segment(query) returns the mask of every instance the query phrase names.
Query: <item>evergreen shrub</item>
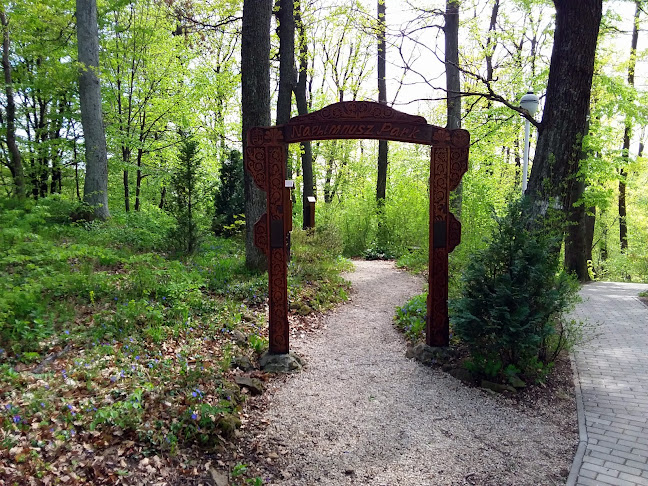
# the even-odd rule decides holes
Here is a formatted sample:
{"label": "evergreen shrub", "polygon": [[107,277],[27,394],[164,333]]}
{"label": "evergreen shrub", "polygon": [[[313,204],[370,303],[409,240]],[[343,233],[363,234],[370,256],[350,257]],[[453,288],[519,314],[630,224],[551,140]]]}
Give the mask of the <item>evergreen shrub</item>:
{"label": "evergreen shrub", "polygon": [[243,182],[244,178],[243,163],[241,152],[234,150],[229,150],[227,159],[223,163],[220,169],[219,174],[220,183],[216,190],[214,197],[214,206],[215,212],[212,224],[212,229],[215,235],[220,235],[229,236],[233,234],[241,232],[245,229],[244,212],[244,187]]}
{"label": "evergreen shrub", "polygon": [[473,255],[462,276],[463,287],[459,298],[451,302],[451,319],[454,333],[468,347],[471,357],[468,367],[474,372],[491,377],[512,369],[518,370],[527,377],[538,378],[568,343],[570,323],[559,324],[559,317],[577,301],[577,281],[560,269],[559,253],[555,251],[558,236],[544,229],[533,230],[526,201],[510,203],[504,217],[496,217],[496,227],[487,247]]}
{"label": "evergreen shrub", "polygon": [[202,183],[204,179],[199,152],[198,142],[190,136],[185,136],[181,142],[179,157],[179,165],[172,175],[171,180],[171,195],[170,200],[165,209],[174,217],[176,225],[169,231],[169,239],[178,251],[188,254],[192,254],[197,250],[201,236],[200,218],[201,214],[201,202],[204,197],[204,189]]}

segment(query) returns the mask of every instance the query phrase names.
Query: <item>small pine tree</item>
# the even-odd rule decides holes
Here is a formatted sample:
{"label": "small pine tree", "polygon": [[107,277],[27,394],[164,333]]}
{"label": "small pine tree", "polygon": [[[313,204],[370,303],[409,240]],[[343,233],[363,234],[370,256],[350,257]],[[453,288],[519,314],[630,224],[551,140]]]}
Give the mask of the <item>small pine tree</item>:
{"label": "small pine tree", "polygon": [[181,143],[179,155],[179,165],[172,175],[169,190],[170,194],[165,208],[176,219],[176,225],[171,231],[169,236],[177,250],[191,254],[197,249],[200,237],[199,225],[200,213],[200,204],[203,195],[201,161],[199,157],[199,144],[190,136],[185,136]]}
{"label": "small pine tree", "polygon": [[243,162],[241,153],[237,150],[229,150],[227,159],[223,163],[220,169],[219,174],[220,183],[216,190],[214,197],[214,217],[212,223],[212,229],[216,235],[231,234],[236,227],[236,222],[241,220],[240,217],[244,212],[244,207]]}
{"label": "small pine tree", "polygon": [[564,340],[553,341],[554,349],[549,349],[556,332],[556,319],[573,304],[577,297],[577,282],[560,269],[559,253],[555,252],[557,237],[544,230],[531,230],[530,217],[523,201],[510,204],[506,214],[497,220],[497,226],[487,247],[473,257],[464,272],[462,294],[460,298],[451,303],[453,328],[455,333],[469,348],[475,370],[493,375],[511,366],[529,374],[554,356],[555,346],[564,346]]}

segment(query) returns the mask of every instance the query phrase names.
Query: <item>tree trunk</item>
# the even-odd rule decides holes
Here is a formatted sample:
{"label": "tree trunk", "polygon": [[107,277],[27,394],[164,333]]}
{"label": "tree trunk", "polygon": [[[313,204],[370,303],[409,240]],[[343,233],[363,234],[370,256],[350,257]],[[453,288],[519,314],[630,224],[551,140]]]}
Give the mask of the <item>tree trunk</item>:
{"label": "tree trunk", "polygon": [[94,208],[94,217],[103,220],[110,216],[108,206],[108,174],[106,141],[103,123],[100,83],[97,74],[99,63],[99,48],[96,0],[76,0],[77,18],[78,58],[80,65],[79,84],[81,115],[86,151],[86,170],[84,186],[84,201]]}
{"label": "tree trunk", "polygon": [[[51,170],[51,179],[50,192],[51,194],[60,193],[62,189],[62,158],[63,150],[55,147],[50,148]],[[56,140],[57,142],[61,140],[61,131],[63,127],[63,121],[65,117],[65,110],[68,104],[64,94],[59,101],[58,106],[58,116],[56,120],[52,122],[49,137],[50,140]]]}
{"label": "tree trunk", "polygon": [[[620,247],[622,253],[626,252],[628,248],[626,210],[626,183],[627,173],[624,166],[620,168],[619,175],[619,194],[618,203],[619,225]],[[628,66],[628,85],[633,88],[635,84],[634,79],[636,64],[636,53],[638,41],[639,25],[639,21],[641,10],[641,1],[635,0],[635,12],[633,26],[633,31],[631,40],[630,59]],[[626,164],[629,162],[629,155],[632,127],[632,120],[627,116],[625,124],[623,144],[623,157]]]}
{"label": "tree trunk", "polygon": [[293,0],[278,0],[279,8],[277,13],[278,27],[278,34],[280,43],[279,52],[279,84],[277,102],[277,107],[276,124],[279,125],[287,123],[291,117],[292,99],[292,94],[295,83],[294,48],[295,28],[295,21],[293,4]]}
{"label": "tree trunk", "polygon": [[[47,123],[49,107],[49,101],[42,98],[41,94],[38,90],[37,100],[39,115],[38,123],[36,126],[36,137],[38,144],[36,149],[38,165],[38,172],[37,176],[39,197],[44,198],[48,196],[48,185],[50,169],[49,164],[49,153],[47,149],[49,138],[49,134],[47,128]],[[42,62],[40,56],[37,61],[38,67]]]}
{"label": "tree trunk", "polygon": [[602,0],[583,0],[577,3],[570,0],[554,0],[556,11],[555,33],[543,117],[540,127],[534,163],[526,193],[533,201],[532,211],[539,216],[545,216],[550,207],[565,205],[571,193],[570,185],[575,181],[574,176],[578,173],[583,136],[586,130],[597,40],[602,12]]}
{"label": "tree trunk", "polygon": [[[257,126],[270,126],[270,22],[272,11],[272,0],[244,0],[243,9],[241,48],[242,119],[242,131],[243,149],[245,153],[247,142],[247,133],[250,128]],[[250,268],[262,270],[267,268],[267,262],[265,256],[254,244],[254,225],[266,210],[266,194],[256,186],[251,176],[246,169],[244,180],[246,227],[246,265]]]}
{"label": "tree trunk", "polygon": [[130,211],[130,198],[129,177],[129,173],[128,169],[124,169],[123,172],[124,199],[125,209],[126,213]]}
{"label": "tree trunk", "polygon": [[327,160],[325,176],[324,189],[324,202],[328,203],[332,202],[334,194],[333,192],[332,181],[334,160],[332,157]]}
{"label": "tree trunk", "polygon": [[166,186],[163,186],[161,190],[160,201],[159,206],[158,204],[159,209],[164,209],[166,201]]}
{"label": "tree trunk", "polygon": [[[444,31],[445,45],[445,58],[447,101],[447,129],[456,129],[461,128],[461,102],[460,91],[461,93],[458,50],[459,52],[459,0],[446,0],[446,6]],[[457,217],[461,217],[462,197],[462,184],[461,181],[454,192],[454,196],[451,200],[451,209]],[[488,72],[492,78],[492,63],[487,56]],[[492,18],[496,18],[499,1],[496,0]]]}
{"label": "tree trunk", "polygon": [[[386,81],[386,0],[378,0],[377,9],[377,29],[378,51],[378,101],[382,104],[387,104]],[[388,142],[380,139],[378,148],[376,197],[379,209],[383,207],[386,195],[387,172],[388,166]],[[378,214],[378,224],[381,224],[382,215]]]}
{"label": "tree trunk", "polygon": [[73,157],[75,169],[75,187],[77,199],[79,201],[81,201],[80,188],[79,174],[79,170],[78,165],[79,167],[78,155],[77,142],[76,137],[73,141]]}
{"label": "tree trunk", "polygon": [[591,262],[593,259],[592,253],[593,251],[593,245],[594,235],[596,216],[596,206],[591,206],[587,211],[585,217],[585,251],[586,261]]}
{"label": "tree trunk", "polygon": [[571,192],[569,196],[568,203],[567,226],[565,240],[565,266],[568,271],[574,273],[580,282],[590,281],[587,263],[586,226],[586,209],[581,200],[585,187],[584,180],[580,179],[575,181],[571,185]]}
{"label": "tree trunk", "polygon": [[141,207],[141,183],[144,177],[142,171],[143,154],[144,152],[142,148],[138,148],[137,159],[136,183],[135,204],[135,211],[140,211]]}
{"label": "tree trunk", "polygon": [[10,159],[9,168],[12,175],[14,188],[14,193],[17,198],[22,199],[26,196],[24,172],[21,155],[19,148],[16,141],[15,122],[16,110],[13,89],[12,73],[10,61],[10,42],[9,23],[5,13],[4,6],[0,6],[0,19],[3,30],[3,45],[2,62],[5,86],[5,94],[7,102],[6,111],[7,116],[6,131],[6,141]]}
{"label": "tree trunk", "polygon": [[[279,7],[277,14],[278,28],[278,35],[280,43],[279,52],[279,83],[277,101],[277,106],[276,125],[280,125],[286,123],[290,120],[292,109],[292,93],[296,81],[295,76],[294,51],[295,29],[295,24],[293,0],[276,0]],[[286,179],[292,179],[292,162],[289,152],[286,157]]]}
{"label": "tree trunk", "polygon": [[[620,248],[622,253],[625,253],[628,247],[627,233],[626,208],[626,180],[627,174],[624,168],[621,168],[619,172],[619,189],[618,204],[619,226]],[[625,149],[625,138],[629,139],[629,135],[624,135],[624,148],[627,154],[627,149]],[[629,130],[626,126],[626,131],[630,131]]]}
{"label": "tree trunk", "polygon": [[[564,264],[567,271],[575,274],[579,281],[586,282],[590,280],[588,268],[587,233],[587,219],[586,208],[582,200],[586,185],[582,175],[577,174],[571,177],[574,179],[570,185],[570,192],[566,204],[566,225],[564,259]],[[585,160],[588,154],[582,151],[580,160]],[[585,134],[589,132],[589,120],[586,124]]]}
{"label": "tree trunk", "polygon": [[[308,113],[307,95],[306,95],[308,71],[308,47],[305,29],[301,17],[300,1],[295,4],[295,22],[299,37],[299,72],[297,82],[294,87],[294,91],[298,113],[300,115],[304,115]],[[309,228],[310,215],[310,211],[307,198],[315,195],[313,173],[313,160],[311,143],[309,141],[301,143],[301,154],[303,185],[302,203],[303,207],[303,229]]]}

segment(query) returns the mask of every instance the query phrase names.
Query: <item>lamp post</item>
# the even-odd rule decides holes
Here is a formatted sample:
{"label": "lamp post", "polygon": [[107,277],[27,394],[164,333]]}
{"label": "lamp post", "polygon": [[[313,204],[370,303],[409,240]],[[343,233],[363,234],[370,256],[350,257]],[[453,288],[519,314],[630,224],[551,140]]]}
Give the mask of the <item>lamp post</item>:
{"label": "lamp post", "polygon": [[[525,119],[525,134],[524,149],[523,164],[522,187],[522,195],[526,191],[527,185],[527,174],[528,170],[529,148],[530,124],[529,119]],[[539,104],[539,97],[533,93],[530,89],[525,95],[523,95],[520,101],[520,107],[525,110],[533,117],[537,111]]]}

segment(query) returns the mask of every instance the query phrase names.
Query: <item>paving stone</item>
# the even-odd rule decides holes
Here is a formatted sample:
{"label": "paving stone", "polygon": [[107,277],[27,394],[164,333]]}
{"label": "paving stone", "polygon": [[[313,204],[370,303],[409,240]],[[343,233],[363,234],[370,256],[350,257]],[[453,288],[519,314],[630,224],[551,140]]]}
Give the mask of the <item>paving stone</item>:
{"label": "paving stone", "polygon": [[588,438],[586,452],[579,467],[579,475],[572,484],[587,486],[592,484],[626,486],[648,486],[648,357],[645,352],[648,347],[648,309],[636,298],[639,292],[648,290],[648,285],[611,282],[596,282],[585,285],[580,293],[583,300],[568,317],[585,323],[583,343],[575,347],[573,357],[577,369],[585,417],[585,428]]}

